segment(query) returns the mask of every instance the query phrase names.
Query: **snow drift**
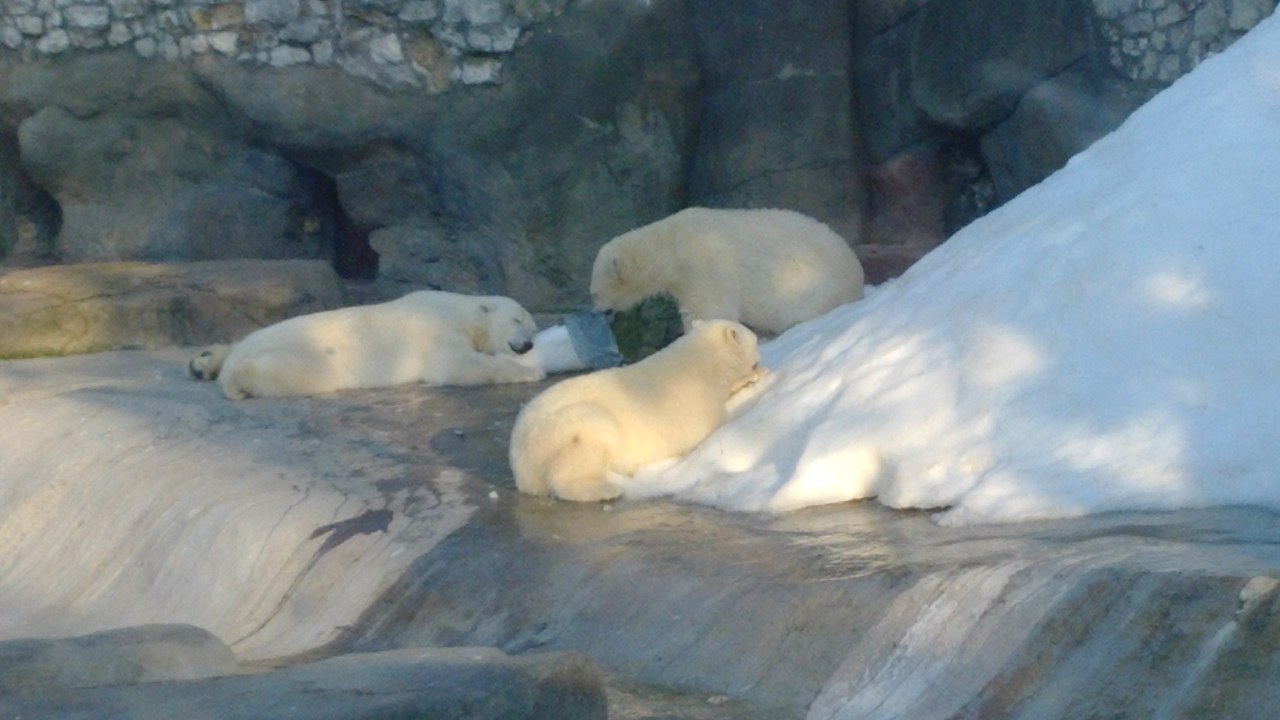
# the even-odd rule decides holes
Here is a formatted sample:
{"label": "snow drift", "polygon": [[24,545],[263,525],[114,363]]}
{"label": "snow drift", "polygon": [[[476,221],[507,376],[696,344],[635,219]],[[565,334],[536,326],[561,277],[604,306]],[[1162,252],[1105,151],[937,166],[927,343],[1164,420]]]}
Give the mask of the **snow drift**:
{"label": "snow drift", "polygon": [[773,377],[731,422],[678,464],[643,471],[632,483],[630,496],[665,494],[735,510],[774,511],[873,497],[890,507],[943,509],[939,522],[961,524],[1072,516],[1106,511],[1250,504],[1280,508],[1280,288],[1275,277],[1280,264],[1280,19],[1273,17],[1161,93],[1056,174],[955,235],[900,278],[876,288],[868,297],[787,332],[763,348]]}

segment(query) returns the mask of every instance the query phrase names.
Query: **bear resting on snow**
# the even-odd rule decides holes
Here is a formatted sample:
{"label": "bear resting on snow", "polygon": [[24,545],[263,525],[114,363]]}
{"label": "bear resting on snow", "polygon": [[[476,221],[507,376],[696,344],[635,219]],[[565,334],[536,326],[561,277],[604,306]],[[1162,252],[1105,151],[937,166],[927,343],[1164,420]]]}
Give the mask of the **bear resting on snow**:
{"label": "bear resting on snow", "polygon": [[730,397],[762,376],[756,336],[747,328],[733,321],[694,322],[689,332],[665,348],[635,364],[600,371],[564,380],[539,394],[519,412],[513,429],[509,457],[518,488],[528,494],[554,496],[573,501],[598,501],[618,497],[622,490],[609,479],[614,474],[629,476],[648,464],[686,454],[726,420]]}
{"label": "bear resting on snow", "polygon": [[670,293],[678,303],[686,332],[694,320],[726,319],[740,322],[760,332],[777,333],[863,296],[864,273],[860,262],[845,240],[819,221],[796,212],[774,209],[720,209],[690,208],[614,238],[601,247],[594,262],[590,290],[595,308],[602,311],[625,311],[653,294]]}
{"label": "bear resting on snow", "polygon": [[291,318],[252,332],[236,344],[212,348],[193,358],[189,366],[192,375],[201,380],[219,380],[227,398],[296,396],[326,393],[338,390],[381,387],[413,382],[435,385],[469,385],[537,381],[545,376],[543,369],[518,362],[516,356],[529,350],[538,327],[529,312],[514,300],[499,296],[473,296],[434,291],[417,291],[386,303],[332,310]]}

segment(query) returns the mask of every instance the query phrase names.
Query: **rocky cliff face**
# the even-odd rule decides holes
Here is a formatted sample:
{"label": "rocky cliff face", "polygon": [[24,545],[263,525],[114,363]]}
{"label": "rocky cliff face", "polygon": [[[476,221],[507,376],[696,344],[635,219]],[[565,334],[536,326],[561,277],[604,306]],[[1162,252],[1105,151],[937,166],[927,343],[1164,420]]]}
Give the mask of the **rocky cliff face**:
{"label": "rocky cliff face", "polygon": [[1275,0],[867,0],[858,4],[855,87],[859,110],[857,124],[865,143],[870,192],[870,235],[882,242],[935,241],[1046,177],[1076,153],[1117,126],[1131,111],[1210,55],[1221,50],[1275,10]]}
{"label": "rocky cliff face", "polygon": [[[253,0],[216,3],[204,0],[13,0],[0,9],[0,252],[11,265],[127,259],[325,258],[347,277],[376,277],[387,293],[421,286],[508,293],[537,308],[581,303],[594,249],[613,235],[688,205],[789,207],[818,216],[861,247],[876,281],[968,220],[1038,180],[1118,122],[1141,101],[1273,11],[1275,0],[807,0],[801,3],[713,0]],[[880,263],[883,249],[905,251]]]}

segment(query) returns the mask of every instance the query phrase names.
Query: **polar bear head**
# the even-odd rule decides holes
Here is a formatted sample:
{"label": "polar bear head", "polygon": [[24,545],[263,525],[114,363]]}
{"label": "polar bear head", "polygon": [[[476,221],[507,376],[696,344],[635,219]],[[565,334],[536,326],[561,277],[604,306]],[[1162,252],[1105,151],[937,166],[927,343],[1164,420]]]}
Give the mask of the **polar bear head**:
{"label": "polar bear head", "polygon": [[669,291],[669,282],[665,282],[657,267],[659,258],[643,252],[643,238],[633,232],[618,237],[605,244],[598,252],[593,267],[590,288],[592,301],[596,310],[604,312],[628,310],[649,296]]}
{"label": "polar bear head", "polygon": [[469,335],[476,350],[490,354],[522,354],[533,348],[533,339],[537,332],[537,325],[531,314],[515,300],[500,296],[489,296],[479,298]]}
{"label": "polar bear head", "polygon": [[709,359],[712,365],[711,375],[727,384],[730,393],[734,393],[760,380],[766,372],[762,366],[757,336],[751,330],[737,322],[721,320],[702,321],[694,320],[689,332],[677,342],[696,347],[698,355]]}

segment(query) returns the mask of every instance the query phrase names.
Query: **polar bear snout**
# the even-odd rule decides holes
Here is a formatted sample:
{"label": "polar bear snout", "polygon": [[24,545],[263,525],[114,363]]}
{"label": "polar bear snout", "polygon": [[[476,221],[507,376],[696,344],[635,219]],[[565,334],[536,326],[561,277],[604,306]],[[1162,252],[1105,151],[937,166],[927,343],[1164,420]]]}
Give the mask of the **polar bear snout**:
{"label": "polar bear snout", "polygon": [[591,293],[591,303],[594,310],[608,318],[614,314],[615,310],[611,305],[603,299],[599,292],[593,290]]}
{"label": "polar bear snout", "polygon": [[532,350],[534,345],[532,340],[522,340],[524,341],[512,340],[508,345],[511,350],[518,355],[522,355]]}

